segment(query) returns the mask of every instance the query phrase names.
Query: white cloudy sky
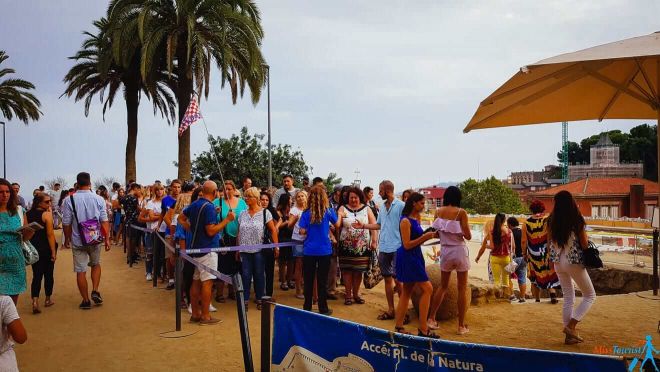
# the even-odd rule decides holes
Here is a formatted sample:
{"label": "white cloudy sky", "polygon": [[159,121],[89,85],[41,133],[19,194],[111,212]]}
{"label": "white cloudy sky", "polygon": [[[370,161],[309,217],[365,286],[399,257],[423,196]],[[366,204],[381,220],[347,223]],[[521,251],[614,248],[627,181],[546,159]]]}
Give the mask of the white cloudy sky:
{"label": "white cloudy sky", "polygon": [[[301,149],[314,171],[312,176],[326,176],[331,170],[350,181],[358,169],[364,184],[376,185],[383,178],[391,178],[399,188],[492,175],[503,178],[512,170],[539,169],[555,160],[561,144],[561,125],[554,124],[461,133],[480,101],[513,75],[519,67],[558,54],[660,30],[660,2],[616,0],[582,1],[492,1],[386,0],[376,1],[354,0],[320,1],[268,0],[259,2],[266,34],[263,50],[271,69],[273,143],[288,143]],[[82,105],[58,96],[64,91],[63,77],[72,64],[66,57],[73,55],[83,39],[81,30],[92,30],[91,21],[105,14],[107,0],[28,1],[0,0],[0,46],[11,58],[4,64],[15,68],[19,77],[32,81],[42,103],[43,119],[27,126],[14,120],[7,125],[7,177],[24,185],[24,194],[47,178],[65,175],[71,184],[77,171],[88,170],[95,176],[123,177],[125,142],[125,107],[119,99],[103,122],[99,103],[92,107],[89,117],[84,117]],[[176,129],[154,115],[145,100],[141,108],[137,155],[138,182],[176,177]],[[202,102],[202,109],[212,135],[230,136],[246,125],[251,132],[266,133],[267,124],[265,93],[260,104],[253,106],[248,98],[232,107],[228,91],[219,90],[219,78],[216,73],[208,102]],[[575,141],[604,129],[628,129],[641,122],[611,121],[602,123],[586,122],[570,126],[570,139]],[[192,128],[192,153],[209,149],[202,125]]]}

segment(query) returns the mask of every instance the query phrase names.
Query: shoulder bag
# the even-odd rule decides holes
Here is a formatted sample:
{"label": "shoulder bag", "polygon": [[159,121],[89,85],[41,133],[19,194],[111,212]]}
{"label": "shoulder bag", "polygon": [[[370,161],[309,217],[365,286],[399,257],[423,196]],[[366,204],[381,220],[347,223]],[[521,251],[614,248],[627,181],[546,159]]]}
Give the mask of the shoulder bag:
{"label": "shoulder bag", "polygon": [[588,247],[583,250],[583,256],[582,254],[583,261],[583,265],[587,268],[603,268],[603,262],[599,256],[599,252],[595,244],[591,241],[589,241]]}
{"label": "shoulder bag", "polygon": [[[18,236],[21,240],[21,246],[26,266],[34,264],[39,261],[39,255],[37,250],[32,243],[28,240],[22,240],[22,236]],[[19,206],[18,212],[21,223],[22,227],[24,224],[24,212],[23,208]]]}
{"label": "shoulder bag", "polygon": [[96,218],[91,219],[81,222],[79,221],[76,208],[74,195],[70,196],[73,211],[73,215],[76,221],[82,245],[85,246],[94,246],[100,244],[104,241],[104,237],[101,231],[101,226],[100,221]]}

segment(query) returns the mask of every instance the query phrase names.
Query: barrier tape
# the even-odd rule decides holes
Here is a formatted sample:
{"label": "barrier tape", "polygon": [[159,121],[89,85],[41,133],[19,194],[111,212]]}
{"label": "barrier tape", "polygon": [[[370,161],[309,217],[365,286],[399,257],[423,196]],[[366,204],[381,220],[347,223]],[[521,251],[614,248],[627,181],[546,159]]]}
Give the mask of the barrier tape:
{"label": "barrier tape", "polygon": [[184,252],[180,252],[180,256],[197,267],[198,269],[206,271],[212,274],[217,278],[229,284],[233,284],[231,277],[225,274],[221,273],[216,270],[198,262]]}
{"label": "barrier tape", "polygon": [[134,225],[130,225],[131,228],[133,229],[147,233],[151,233],[155,232],[155,230],[141,227],[139,226]]}
{"label": "barrier tape", "polygon": [[[253,245],[234,246],[224,247],[214,247],[191,249],[186,249],[186,253],[190,254],[209,253],[215,252],[218,253],[223,252],[248,251],[262,249],[269,249],[292,246],[299,245],[302,243],[298,242],[283,242],[281,243],[276,243]],[[153,233],[155,230],[146,229],[138,226],[130,225],[130,227],[135,229],[149,233]]]}
{"label": "barrier tape", "polygon": [[[196,266],[201,270],[207,271],[215,276],[219,279],[229,284],[234,285],[231,277],[216,270],[200,263],[196,261],[186,253],[190,253],[186,251],[179,251],[179,255],[186,260]],[[164,246],[168,249],[173,253],[176,253],[176,249],[169,244],[163,237],[158,234],[155,235],[163,242]]]}

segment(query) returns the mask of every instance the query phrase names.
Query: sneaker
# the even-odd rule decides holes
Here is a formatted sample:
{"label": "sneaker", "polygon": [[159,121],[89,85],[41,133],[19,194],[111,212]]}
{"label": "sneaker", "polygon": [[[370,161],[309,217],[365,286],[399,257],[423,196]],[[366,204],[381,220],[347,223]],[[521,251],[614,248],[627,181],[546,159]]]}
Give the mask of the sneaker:
{"label": "sneaker", "polygon": [[166,285],[166,290],[174,290],[175,288],[175,284],[174,280],[170,279],[168,282],[167,287]]}
{"label": "sneaker", "polygon": [[514,301],[518,299],[517,298],[515,295],[511,295],[509,298],[510,301]]}
{"label": "sneaker", "polygon": [[153,280],[152,274],[151,273],[147,273],[146,276],[146,281],[148,281],[149,282]]}
{"label": "sneaker", "polygon": [[187,309],[188,313],[192,315],[192,309],[191,305],[188,305]]}
{"label": "sneaker", "polygon": [[85,301],[83,300],[79,306],[79,308],[84,310],[88,310],[92,308],[91,301]]}
{"label": "sneaker", "polygon": [[99,292],[97,291],[92,291],[91,294],[91,298],[97,306],[102,304],[103,302],[103,300]]}
{"label": "sneaker", "polygon": [[211,303],[209,306],[209,312],[217,312],[217,310]]}

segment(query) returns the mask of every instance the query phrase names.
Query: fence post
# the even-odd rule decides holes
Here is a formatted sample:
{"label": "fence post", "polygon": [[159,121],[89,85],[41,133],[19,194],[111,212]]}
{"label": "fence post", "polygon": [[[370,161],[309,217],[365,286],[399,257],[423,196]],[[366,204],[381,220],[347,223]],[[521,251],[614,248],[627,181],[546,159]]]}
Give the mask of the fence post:
{"label": "fence post", "polygon": [[271,353],[270,349],[271,343],[271,305],[272,297],[262,297],[261,324],[261,372],[270,372],[271,362]]}
{"label": "fence post", "polygon": [[232,277],[236,298],[238,316],[242,347],[243,352],[244,366],[246,372],[254,372],[253,359],[251,349],[245,304],[244,299],[244,290],[242,280],[240,274],[236,273]]}
{"label": "fence post", "polygon": [[177,246],[175,249],[175,255],[176,259],[175,266],[175,292],[176,290],[175,299],[175,307],[176,331],[181,331],[181,308],[180,308],[182,300],[182,273],[183,265],[182,258],[180,255],[180,248]]}
{"label": "fence post", "polygon": [[157,283],[158,277],[160,273],[160,263],[159,265],[160,256],[158,250],[159,245],[157,241],[160,237],[156,229],[155,231],[151,232],[152,258],[152,284],[153,288],[157,288]]}

